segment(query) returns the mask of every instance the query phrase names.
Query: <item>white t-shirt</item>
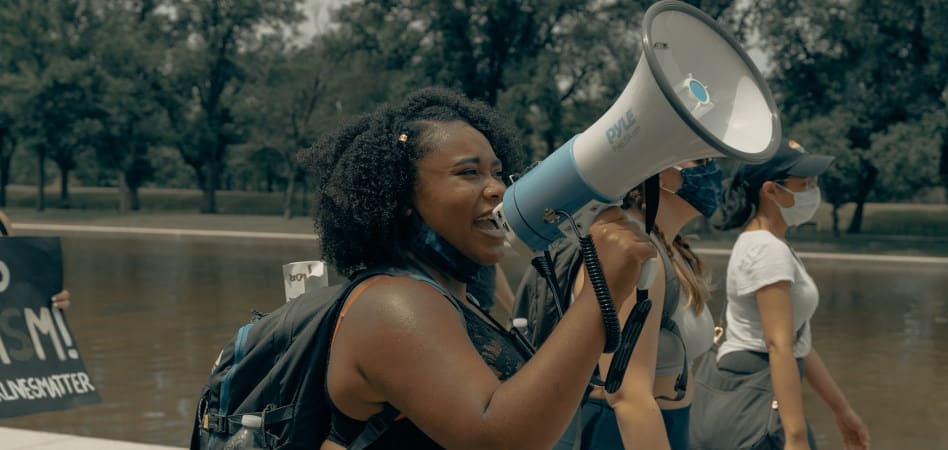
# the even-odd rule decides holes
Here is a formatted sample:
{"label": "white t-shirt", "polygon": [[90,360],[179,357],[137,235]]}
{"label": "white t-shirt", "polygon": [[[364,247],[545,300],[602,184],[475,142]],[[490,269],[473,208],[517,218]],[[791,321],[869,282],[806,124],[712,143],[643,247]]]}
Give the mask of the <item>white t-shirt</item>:
{"label": "white t-shirt", "polygon": [[803,358],[811,351],[811,336],[809,322],[819,303],[818,289],[802,264],[786,243],[765,230],[755,230],[741,233],[735,243],[727,266],[726,285],[727,308],[726,313],[726,338],[718,353],[718,358],[733,351],[744,350],[767,352],[756,297],[756,290],[781,281],[789,281],[793,316],[793,328],[796,334],[793,350],[794,357]]}

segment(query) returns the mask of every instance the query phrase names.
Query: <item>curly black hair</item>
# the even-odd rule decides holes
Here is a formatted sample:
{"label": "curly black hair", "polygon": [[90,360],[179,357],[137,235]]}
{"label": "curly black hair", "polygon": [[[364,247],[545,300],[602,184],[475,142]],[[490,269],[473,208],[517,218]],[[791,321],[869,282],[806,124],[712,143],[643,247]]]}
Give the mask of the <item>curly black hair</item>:
{"label": "curly black hair", "polygon": [[[374,112],[357,117],[345,123],[300,156],[302,165],[315,179],[314,219],[316,232],[320,238],[322,257],[334,266],[339,273],[349,277],[367,268],[400,260],[418,223],[406,213],[413,208],[417,173],[416,164],[431,148],[430,138],[438,123],[464,121],[485,135],[502,164],[504,177],[521,169],[524,159],[523,150],[514,131],[498,112],[482,102],[472,100],[453,90],[435,87],[422,89],[409,94],[399,105],[382,105]],[[398,139],[403,133],[408,139]]]}

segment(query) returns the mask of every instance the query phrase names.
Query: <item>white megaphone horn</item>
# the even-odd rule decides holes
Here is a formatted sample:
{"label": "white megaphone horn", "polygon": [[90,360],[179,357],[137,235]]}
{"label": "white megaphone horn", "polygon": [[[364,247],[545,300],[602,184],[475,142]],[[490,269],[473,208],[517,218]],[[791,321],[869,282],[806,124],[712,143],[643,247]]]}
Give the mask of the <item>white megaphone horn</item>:
{"label": "white megaphone horn", "polygon": [[576,214],[593,205],[614,203],[648,177],[681,162],[702,158],[727,156],[751,163],[764,162],[774,155],[781,137],[781,127],[773,97],[763,77],[733,37],[711,18],[696,8],[677,1],[661,1],[648,8],[643,20],[642,55],[629,83],[611,108],[591,126],[562,146],[509,187],[494,214],[512,246],[528,254],[546,248],[562,236],[564,226],[555,212]]}

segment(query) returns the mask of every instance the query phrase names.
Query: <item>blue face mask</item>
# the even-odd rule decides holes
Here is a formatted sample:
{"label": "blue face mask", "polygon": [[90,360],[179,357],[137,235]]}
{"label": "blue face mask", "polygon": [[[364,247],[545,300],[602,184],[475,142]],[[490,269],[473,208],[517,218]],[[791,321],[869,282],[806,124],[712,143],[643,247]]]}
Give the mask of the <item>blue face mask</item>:
{"label": "blue face mask", "polygon": [[707,218],[711,217],[718,207],[722,190],[722,172],[714,160],[710,160],[706,164],[692,167],[679,169],[682,180],[682,186],[675,193]]}
{"label": "blue face mask", "polygon": [[436,266],[454,278],[465,283],[470,284],[477,280],[478,275],[481,270],[490,266],[483,266],[471,260],[450,244],[425,223],[421,223],[418,231],[410,245],[411,251],[428,263]]}

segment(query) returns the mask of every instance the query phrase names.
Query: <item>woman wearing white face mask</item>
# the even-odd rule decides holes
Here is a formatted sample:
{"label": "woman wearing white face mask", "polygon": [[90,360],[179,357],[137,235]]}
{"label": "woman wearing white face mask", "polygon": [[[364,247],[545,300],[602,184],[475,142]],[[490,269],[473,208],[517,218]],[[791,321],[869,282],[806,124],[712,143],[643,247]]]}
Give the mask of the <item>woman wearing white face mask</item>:
{"label": "woman wearing white face mask", "polygon": [[832,161],[832,157],[807,153],[793,140],[780,147],[775,156],[766,163],[739,167],[725,193],[721,207],[724,214],[723,230],[744,226],[734,245],[727,269],[726,339],[717,352],[717,370],[723,376],[740,377],[766,370],[770,371],[771,384],[786,442],[784,449],[814,449],[815,445],[804,415],[800,377],[805,379],[832,410],[846,449],[868,449],[870,441],[867,427],[853,410],[812,345],[809,321],[820,301],[817,286],[785,239],[787,228],[808,222],[813,216],[822,201],[816,177],[824,172]]}

